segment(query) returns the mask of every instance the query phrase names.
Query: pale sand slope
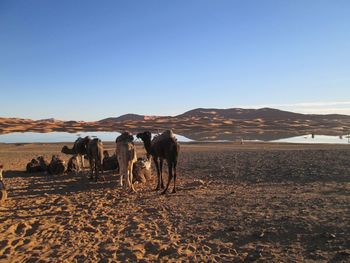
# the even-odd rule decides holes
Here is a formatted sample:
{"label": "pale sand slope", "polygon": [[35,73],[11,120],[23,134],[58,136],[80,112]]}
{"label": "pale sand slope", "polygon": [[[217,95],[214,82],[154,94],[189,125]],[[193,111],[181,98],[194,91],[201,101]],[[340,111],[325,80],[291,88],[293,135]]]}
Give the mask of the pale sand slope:
{"label": "pale sand slope", "polygon": [[[90,262],[141,261],[145,262],[160,261],[199,261],[236,262],[257,260],[263,262],[323,261],[346,262],[350,261],[350,150],[349,146],[332,146],[252,144],[241,145],[227,143],[223,144],[182,144],[178,175],[178,194],[161,196],[153,190],[155,182],[145,186],[137,186],[138,194],[126,194],[118,186],[117,177],[110,173],[105,176],[105,181],[91,182],[84,176],[63,176],[27,175],[21,172],[9,171],[5,175],[10,198],[0,209],[0,262]],[[0,145],[0,159],[8,170],[23,170],[27,161],[37,154],[49,155],[58,152],[62,145],[57,144]],[[138,145],[139,153],[143,152],[142,146]],[[110,150],[115,146],[108,144]]]}

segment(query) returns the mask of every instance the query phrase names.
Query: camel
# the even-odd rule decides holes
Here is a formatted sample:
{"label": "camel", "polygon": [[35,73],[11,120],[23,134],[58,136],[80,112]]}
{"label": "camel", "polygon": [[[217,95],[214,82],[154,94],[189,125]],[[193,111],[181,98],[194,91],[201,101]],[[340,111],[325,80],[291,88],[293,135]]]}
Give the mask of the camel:
{"label": "camel", "polygon": [[[78,172],[84,168],[84,155],[88,154],[87,153],[87,146],[89,142],[92,139],[88,136],[87,136],[83,138],[81,138],[79,137],[74,143],[73,147],[71,149],[66,146],[66,145],[62,148],[61,152],[65,154],[71,155],[75,155],[79,158],[77,158],[78,164]],[[79,160],[80,158],[80,162]]]}
{"label": "camel", "polygon": [[151,159],[143,158],[138,158],[133,167],[133,176],[134,180],[133,182],[145,183],[151,179],[152,175],[151,163]]}
{"label": "camel", "polygon": [[109,171],[118,170],[119,168],[119,166],[116,154],[114,154],[111,156],[109,156],[109,154],[107,150],[106,149],[103,153],[104,156],[103,161],[103,170],[105,171]]}
{"label": "camel", "polygon": [[28,163],[26,167],[26,171],[27,173],[42,172],[46,172],[48,167],[48,163],[45,160],[43,156],[40,156],[35,159],[32,159],[31,162]]}
{"label": "camel", "polygon": [[120,184],[123,188],[123,182],[124,176],[127,181],[128,187],[130,191],[135,192],[135,189],[133,185],[133,165],[137,160],[136,149],[133,141],[134,139],[132,135],[128,132],[125,132],[116,138],[116,151],[119,165],[120,177]]}
{"label": "camel", "polygon": [[49,174],[54,175],[60,175],[64,174],[65,170],[65,162],[57,156],[55,155],[53,155],[50,163],[47,170]]}
{"label": "camel", "polygon": [[67,171],[68,173],[72,173],[77,174],[79,171],[79,160],[77,155],[75,155],[73,156],[69,159],[67,167]]}
{"label": "camel", "polygon": [[152,156],[156,166],[158,179],[156,191],[164,188],[162,173],[163,160],[166,159],[168,166],[168,181],[167,185],[162,194],[165,194],[173,177],[174,177],[174,187],[172,193],[176,193],[176,169],[179,151],[180,151],[180,147],[174,135],[170,129],[157,136],[151,141],[152,134],[148,131],[137,134],[137,138],[142,140],[148,156]]}
{"label": "camel", "polygon": [[92,180],[94,176],[97,183],[99,173],[100,171],[103,175],[103,169],[102,165],[103,159],[103,145],[101,140],[97,138],[94,139],[89,141],[87,145],[87,156],[89,160],[90,166],[90,178]]}

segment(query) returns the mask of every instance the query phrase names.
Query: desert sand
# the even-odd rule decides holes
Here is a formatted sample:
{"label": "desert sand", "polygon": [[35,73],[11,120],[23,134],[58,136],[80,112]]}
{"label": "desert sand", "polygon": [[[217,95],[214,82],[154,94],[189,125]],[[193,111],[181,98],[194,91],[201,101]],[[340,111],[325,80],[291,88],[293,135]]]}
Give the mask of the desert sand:
{"label": "desert sand", "polygon": [[[59,153],[63,144],[0,144],[0,161],[4,164],[6,184],[8,188],[9,199],[0,207],[0,262],[123,262],[127,261],[154,262],[187,262],[238,262],[247,261],[270,262],[350,262],[350,145],[303,145],[259,143],[248,143],[241,145],[234,143],[182,143],[178,170],[178,193],[162,195],[154,191],[155,181],[136,186],[137,194],[126,194],[118,185],[119,176],[110,172],[105,175],[105,180],[95,183],[87,179],[88,168],[82,175],[51,176],[44,174],[24,174],[25,165],[35,156],[42,155],[49,159],[51,155]],[[144,148],[138,143],[138,155],[144,154]],[[115,144],[107,143],[107,148],[112,152]]]}

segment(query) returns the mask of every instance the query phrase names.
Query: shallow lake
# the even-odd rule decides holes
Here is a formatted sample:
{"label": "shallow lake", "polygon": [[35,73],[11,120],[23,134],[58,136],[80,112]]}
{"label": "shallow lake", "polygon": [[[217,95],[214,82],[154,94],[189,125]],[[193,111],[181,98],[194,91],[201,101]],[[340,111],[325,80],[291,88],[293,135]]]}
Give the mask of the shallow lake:
{"label": "shallow lake", "polygon": [[[16,132],[14,133],[4,134],[0,135],[0,143],[43,143],[66,142],[71,142],[75,141],[79,137],[86,137],[84,136],[96,137],[104,141],[114,141],[121,134],[117,132],[81,132],[77,133],[59,132],[42,133],[28,132]],[[179,142],[188,142],[192,140],[180,135],[175,135]]]}
{"label": "shallow lake", "polygon": [[[79,137],[83,137],[87,136],[100,138],[103,141],[115,141],[116,137],[121,134],[117,132],[104,132],[81,132],[77,133],[59,132],[42,133],[28,132],[18,132],[7,134],[0,134],[0,143],[48,143],[67,142],[71,142],[75,141]],[[350,140],[348,136],[338,137],[340,136],[314,135],[314,139],[311,134],[309,135],[300,136],[288,138],[270,141],[272,142],[301,143],[316,143],[339,144],[348,144]],[[178,141],[183,142],[190,142],[194,140],[192,140],[184,136],[176,135]],[[220,140],[214,141],[210,140],[213,142],[228,141],[226,140]]]}
{"label": "shallow lake", "polygon": [[346,144],[350,143],[350,140],[348,136],[336,136],[320,135],[316,135],[312,136],[310,133],[309,135],[299,136],[288,138],[281,139],[272,141],[273,142],[298,143],[315,144],[313,143],[324,144]]}

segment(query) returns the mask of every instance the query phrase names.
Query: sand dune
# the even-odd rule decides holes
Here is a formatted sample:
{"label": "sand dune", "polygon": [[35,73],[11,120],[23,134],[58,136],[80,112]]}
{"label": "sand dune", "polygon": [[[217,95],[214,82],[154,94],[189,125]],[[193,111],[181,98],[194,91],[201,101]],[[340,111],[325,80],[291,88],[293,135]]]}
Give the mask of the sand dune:
{"label": "sand dune", "polygon": [[[247,140],[257,139],[262,140],[275,140],[283,138],[298,136],[313,133],[323,135],[340,135],[349,134],[350,130],[350,116],[342,115],[307,115],[270,109],[265,109],[256,110],[246,109],[229,109],[225,110],[201,109],[193,110],[183,114],[173,117],[162,117],[127,114],[117,118],[108,118],[100,121],[92,122],[60,121],[52,119],[35,121],[27,119],[9,118],[0,118],[0,134],[4,134],[14,132],[24,132],[28,131],[39,132],[65,131],[69,132],[92,131],[120,131],[128,130],[135,133],[140,131],[149,130],[152,132],[156,132],[171,128],[178,134],[188,137],[190,139],[199,141],[214,137],[219,140],[229,140],[233,141],[243,138]],[[225,133],[229,130],[231,133]]]}

